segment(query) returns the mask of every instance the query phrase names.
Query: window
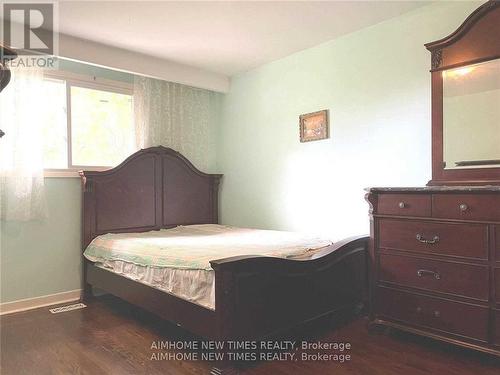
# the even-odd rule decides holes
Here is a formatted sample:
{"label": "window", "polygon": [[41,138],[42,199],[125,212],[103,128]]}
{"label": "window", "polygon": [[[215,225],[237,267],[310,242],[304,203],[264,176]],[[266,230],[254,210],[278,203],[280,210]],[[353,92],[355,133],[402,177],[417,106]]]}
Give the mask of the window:
{"label": "window", "polygon": [[132,96],[125,94],[81,87],[71,86],[71,145],[72,165],[85,166],[115,166],[134,151],[134,132],[132,120]]}
{"label": "window", "polygon": [[48,108],[45,114],[47,118],[42,123],[43,139],[47,141],[44,142],[44,167],[47,168],[61,169],[68,168],[67,139],[67,113],[66,86],[65,81],[53,79],[46,79],[43,83],[43,90],[47,96],[52,97],[52,108]]}
{"label": "window", "polygon": [[43,134],[46,141],[44,145],[44,169],[49,170],[77,170],[83,168],[109,168],[117,165],[136,150],[135,141],[135,132],[133,124],[132,89],[125,84],[117,83],[116,85],[104,80],[86,80],[52,73],[46,77],[43,83],[46,94],[53,98],[42,123]]}

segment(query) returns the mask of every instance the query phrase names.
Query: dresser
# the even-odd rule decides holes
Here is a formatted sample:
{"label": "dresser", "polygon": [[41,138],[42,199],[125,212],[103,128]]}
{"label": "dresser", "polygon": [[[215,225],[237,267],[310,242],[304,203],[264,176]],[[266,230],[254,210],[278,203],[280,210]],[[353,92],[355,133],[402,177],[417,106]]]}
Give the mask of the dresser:
{"label": "dresser", "polygon": [[491,353],[500,355],[500,186],[466,187],[435,187],[416,188],[369,188],[366,198],[370,205],[371,229],[370,262],[370,323],[392,327]]}

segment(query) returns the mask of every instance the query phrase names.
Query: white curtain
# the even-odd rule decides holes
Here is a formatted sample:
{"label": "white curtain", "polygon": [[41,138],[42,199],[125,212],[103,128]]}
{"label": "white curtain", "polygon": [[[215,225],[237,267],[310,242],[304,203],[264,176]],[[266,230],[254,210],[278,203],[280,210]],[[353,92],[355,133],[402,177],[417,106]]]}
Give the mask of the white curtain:
{"label": "white curtain", "polygon": [[206,90],[194,88],[180,84],[136,76],[134,82],[134,109],[137,146],[141,148],[160,145],[166,146],[180,152],[201,170],[208,171],[215,165],[215,136],[217,109],[219,97],[217,93]]}
{"label": "white curtain", "polygon": [[46,217],[46,205],[44,191],[43,160],[43,133],[40,125],[43,120],[44,109],[47,99],[41,84],[43,77],[42,71],[34,69],[21,68],[12,70],[12,78],[10,83],[0,94],[0,128],[6,133],[0,140],[0,219],[11,221],[27,221]]}

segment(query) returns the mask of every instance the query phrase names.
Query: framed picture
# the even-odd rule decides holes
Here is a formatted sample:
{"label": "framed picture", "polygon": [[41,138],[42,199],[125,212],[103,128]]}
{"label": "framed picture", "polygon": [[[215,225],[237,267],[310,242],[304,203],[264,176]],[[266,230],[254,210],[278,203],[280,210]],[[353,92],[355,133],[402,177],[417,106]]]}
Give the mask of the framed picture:
{"label": "framed picture", "polygon": [[329,121],[328,110],[322,110],[316,112],[300,115],[299,119],[300,125],[300,142],[306,142],[325,139],[329,138]]}

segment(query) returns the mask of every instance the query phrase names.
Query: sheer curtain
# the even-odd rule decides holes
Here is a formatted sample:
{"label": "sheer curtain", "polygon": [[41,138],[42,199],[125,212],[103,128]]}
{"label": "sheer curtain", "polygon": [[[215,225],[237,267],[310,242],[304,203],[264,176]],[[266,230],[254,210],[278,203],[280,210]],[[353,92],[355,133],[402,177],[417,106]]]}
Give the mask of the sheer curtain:
{"label": "sheer curtain", "polygon": [[0,216],[1,220],[18,221],[27,221],[46,217],[46,208],[44,190],[43,161],[43,138],[42,129],[40,125],[43,120],[44,109],[47,98],[42,86],[43,72],[35,69],[20,68],[12,70],[12,80],[0,95],[0,128],[5,132],[5,136],[0,139]]}
{"label": "sheer curtain", "polygon": [[180,152],[196,165],[200,170],[207,171],[215,165],[215,135],[219,98],[218,94],[207,90],[194,88],[180,84],[143,77],[136,76],[134,80],[134,109],[137,146],[141,148],[160,145],[172,148]]}

